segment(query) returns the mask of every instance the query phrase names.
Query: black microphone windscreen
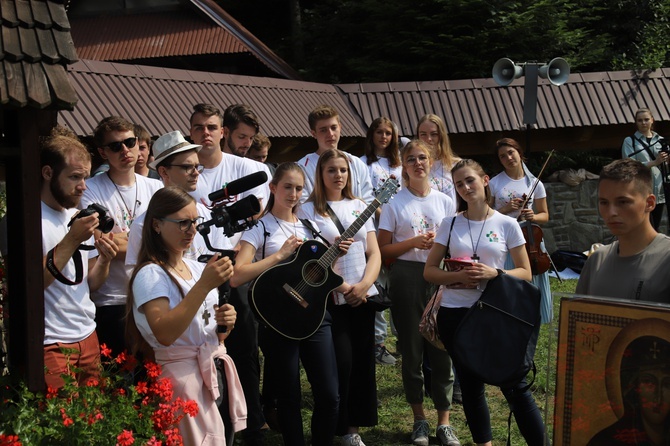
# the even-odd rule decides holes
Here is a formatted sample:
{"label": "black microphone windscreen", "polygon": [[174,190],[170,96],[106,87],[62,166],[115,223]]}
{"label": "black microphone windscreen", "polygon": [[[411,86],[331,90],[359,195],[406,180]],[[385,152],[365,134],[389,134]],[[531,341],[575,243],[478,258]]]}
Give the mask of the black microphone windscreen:
{"label": "black microphone windscreen", "polygon": [[268,177],[267,173],[264,171],[259,171],[230,182],[224,188],[209,194],[208,197],[211,201],[216,201],[233,196],[246,191],[263,184],[267,181]]}

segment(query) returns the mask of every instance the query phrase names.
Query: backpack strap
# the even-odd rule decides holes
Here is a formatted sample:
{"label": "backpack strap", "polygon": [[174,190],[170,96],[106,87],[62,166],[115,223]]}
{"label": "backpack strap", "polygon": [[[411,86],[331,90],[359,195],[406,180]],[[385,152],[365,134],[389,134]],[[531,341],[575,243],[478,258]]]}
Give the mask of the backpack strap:
{"label": "backpack strap", "polygon": [[[633,142],[632,146],[635,148],[635,142],[637,141],[642,148],[646,151],[652,160],[655,160],[656,158],[651,149],[649,144],[633,135],[631,138]],[[633,153],[632,155],[639,153],[641,150],[638,151]]]}
{"label": "backpack strap", "polygon": [[267,239],[271,234],[268,232],[264,223],[261,219],[257,221],[263,226],[263,236],[262,255],[262,259],[266,258],[265,257],[265,248]]}

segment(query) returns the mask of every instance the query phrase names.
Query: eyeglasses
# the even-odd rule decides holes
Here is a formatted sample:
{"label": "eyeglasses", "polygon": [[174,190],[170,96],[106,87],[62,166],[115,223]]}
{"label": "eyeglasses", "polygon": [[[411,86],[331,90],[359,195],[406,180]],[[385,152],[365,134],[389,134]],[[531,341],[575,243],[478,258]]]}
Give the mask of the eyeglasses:
{"label": "eyeglasses", "polygon": [[195,219],[191,220],[192,219],[186,219],[178,220],[165,217],[161,218],[160,220],[174,223],[178,224],[181,231],[186,232],[190,230],[191,226],[196,226],[196,227],[204,221],[204,218],[199,216]]}
{"label": "eyeglasses", "polygon": [[201,164],[170,164],[166,166],[175,167],[179,167],[184,170],[186,174],[191,175],[196,171],[199,173],[203,172],[205,167]]}
{"label": "eyeglasses", "polygon": [[137,137],[131,137],[121,141],[110,142],[104,146],[112,151],[112,152],[117,153],[123,150],[123,146],[129,149],[135,147],[138,139]]}
{"label": "eyeglasses", "polygon": [[425,164],[429,159],[427,156],[423,155],[424,156],[414,157],[407,157],[405,161],[408,165],[414,165],[418,162],[422,164]]}

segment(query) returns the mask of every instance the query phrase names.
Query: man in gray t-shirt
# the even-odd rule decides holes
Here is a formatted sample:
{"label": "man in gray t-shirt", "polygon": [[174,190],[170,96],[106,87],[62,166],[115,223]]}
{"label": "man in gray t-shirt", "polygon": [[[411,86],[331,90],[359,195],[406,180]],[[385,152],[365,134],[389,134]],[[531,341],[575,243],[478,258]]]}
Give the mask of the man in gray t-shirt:
{"label": "man in gray t-shirt", "polygon": [[651,169],[638,161],[631,159],[615,160],[601,170],[598,188],[598,204],[599,212],[609,230],[618,240],[595,251],[588,259],[581,273],[576,290],[578,294],[655,302],[670,303],[670,237],[657,233],[650,222],[649,215],[656,205],[656,198],[652,193]]}

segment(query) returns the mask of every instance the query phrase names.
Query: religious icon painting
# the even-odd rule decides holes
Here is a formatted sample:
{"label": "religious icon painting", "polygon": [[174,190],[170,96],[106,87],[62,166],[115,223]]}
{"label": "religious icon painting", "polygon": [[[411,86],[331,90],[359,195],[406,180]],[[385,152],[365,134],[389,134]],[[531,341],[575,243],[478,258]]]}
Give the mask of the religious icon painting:
{"label": "religious icon painting", "polygon": [[564,295],[561,301],[556,388],[554,436],[553,445],[617,446],[621,445],[662,444],[670,437],[670,306],[652,303]]}

